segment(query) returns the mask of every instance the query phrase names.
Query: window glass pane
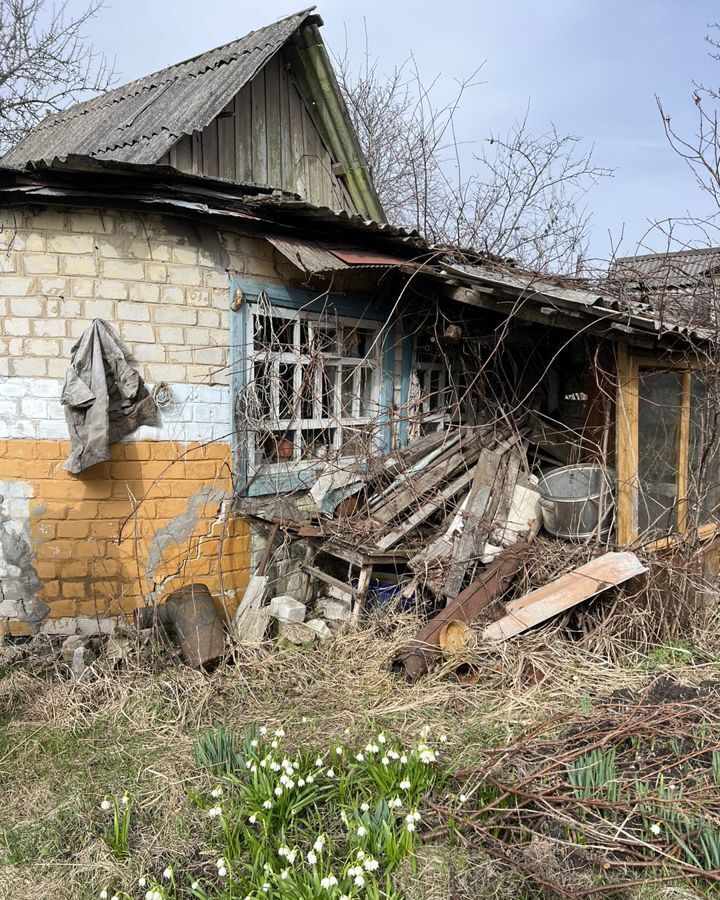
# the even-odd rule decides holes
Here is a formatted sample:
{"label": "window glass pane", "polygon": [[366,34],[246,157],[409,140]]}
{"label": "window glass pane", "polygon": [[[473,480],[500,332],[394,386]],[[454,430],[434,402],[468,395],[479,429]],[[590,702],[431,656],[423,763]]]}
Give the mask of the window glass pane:
{"label": "window glass pane", "polygon": [[360,417],[371,417],[373,414],[372,391],[373,393],[373,373],[371,369],[364,367],[359,370],[360,392]]}
{"label": "window glass pane", "polygon": [[290,419],[294,416],[295,402],[295,393],[294,384],[295,366],[290,364],[280,363],[278,367],[279,387],[279,409],[278,418],[282,420]]}
{"label": "window glass pane", "polygon": [[337,392],[338,366],[325,366],[322,371],[321,376],[321,380],[322,394],[321,398],[323,418],[330,418],[338,415],[338,401]]}
{"label": "window glass pane", "polygon": [[264,315],[255,315],[254,340],[255,351],[278,352],[293,352],[293,346],[295,322],[289,319]]}
{"label": "window glass pane", "polygon": [[675,532],[677,523],[676,511],[678,496],[678,458],[680,419],[682,398],[682,373],[641,370],[639,380],[638,435],[638,533],[646,539],[657,538]]}
{"label": "window glass pane", "polygon": [[330,457],[332,453],[335,437],[335,429],[303,429],[301,434],[302,440],[302,459],[311,459],[315,458],[322,459]]}
{"label": "window glass pane", "polygon": [[256,443],[256,464],[286,462],[292,461],[295,455],[294,448],[295,433],[291,431],[282,431],[280,432],[268,432],[258,435]]}
{"label": "window glass pane", "polygon": [[720,450],[717,431],[718,421],[718,413],[716,405],[708,394],[704,377],[696,373],[691,380],[689,470],[688,484],[689,504],[689,526],[720,522]]}
{"label": "window glass pane", "polygon": [[359,373],[355,369],[348,366],[344,366],[341,371],[341,393],[342,415],[345,417],[353,417],[353,399],[355,395],[355,387],[356,381],[359,377]]}

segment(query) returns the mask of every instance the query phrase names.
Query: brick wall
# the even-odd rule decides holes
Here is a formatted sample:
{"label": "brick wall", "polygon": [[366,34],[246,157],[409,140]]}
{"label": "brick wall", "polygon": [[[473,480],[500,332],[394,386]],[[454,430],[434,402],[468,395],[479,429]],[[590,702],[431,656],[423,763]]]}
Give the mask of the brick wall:
{"label": "brick wall", "polygon": [[[246,523],[229,515],[231,488],[231,426],[228,359],[230,302],[229,278],[233,273],[287,283],[298,274],[263,241],[239,233],[222,232],[184,220],[129,212],[17,208],[0,212],[0,583],[0,631],[101,629],[104,616],[127,614],[135,605],[151,602],[194,578],[207,582],[219,605],[230,613],[242,595],[249,569],[249,531]],[[150,387],[160,380],[170,385],[174,401],[161,411],[162,427],[139,429],[130,439],[112,447],[112,461],[72,477],[62,468],[68,452],[67,431],[59,398],[74,342],[96,316],[114,325],[129,347],[135,365]]]}

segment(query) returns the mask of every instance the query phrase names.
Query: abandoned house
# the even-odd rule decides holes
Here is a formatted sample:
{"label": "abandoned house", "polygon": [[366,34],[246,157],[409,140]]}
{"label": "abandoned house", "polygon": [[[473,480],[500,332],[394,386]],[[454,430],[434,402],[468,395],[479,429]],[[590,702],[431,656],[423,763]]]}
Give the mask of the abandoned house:
{"label": "abandoned house", "polygon": [[[626,286],[544,278],[479,254],[430,246],[417,234],[386,223],[320,36],[320,18],[306,10],[227,45],[49,117],[3,159],[0,169],[0,319],[2,330],[0,373],[0,622],[9,635],[109,631],[119,619],[195,581],[206,584],[222,617],[234,617],[254,571],[264,571],[272,548],[278,593],[309,598],[326,588],[325,607],[348,596],[358,614],[370,589],[379,603],[386,583],[400,602],[427,591],[452,601],[506,550],[544,525],[556,538],[593,541],[601,548],[643,546],[714,531],[719,505],[712,392],[702,373],[713,333],[659,314],[650,302]],[[551,487],[558,471],[567,470],[580,495]],[[635,561],[613,580],[599,570],[599,580],[617,583],[644,570]],[[100,391],[91,366],[100,365]]]}

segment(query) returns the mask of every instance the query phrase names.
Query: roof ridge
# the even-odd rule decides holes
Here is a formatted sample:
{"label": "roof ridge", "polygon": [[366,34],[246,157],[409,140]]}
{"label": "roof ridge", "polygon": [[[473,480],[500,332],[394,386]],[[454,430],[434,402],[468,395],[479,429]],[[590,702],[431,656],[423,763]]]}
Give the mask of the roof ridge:
{"label": "roof ridge", "polygon": [[625,257],[619,257],[614,260],[615,264],[620,263],[630,263],[636,260],[640,261],[653,260],[665,260],[669,258],[681,256],[685,257],[696,255],[698,256],[716,254],[720,254],[720,247],[710,247],[708,248],[691,248],[683,250],[673,251],[668,251],[660,253],[637,254]]}

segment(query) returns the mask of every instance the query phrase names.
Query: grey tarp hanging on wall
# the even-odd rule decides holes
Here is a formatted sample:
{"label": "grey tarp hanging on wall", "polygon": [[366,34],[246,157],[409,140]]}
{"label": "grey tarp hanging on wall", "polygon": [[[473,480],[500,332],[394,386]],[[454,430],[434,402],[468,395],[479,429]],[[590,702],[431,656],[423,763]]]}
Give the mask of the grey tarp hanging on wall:
{"label": "grey tarp hanging on wall", "polygon": [[75,474],[110,458],[110,445],[143,425],[158,426],[158,410],[138,372],[128,362],[131,353],[107,323],[100,319],[95,319],[90,327],[86,329],[73,347],[71,361],[61,396],[70,433],[71,451],[66,464],[68,471]]}

